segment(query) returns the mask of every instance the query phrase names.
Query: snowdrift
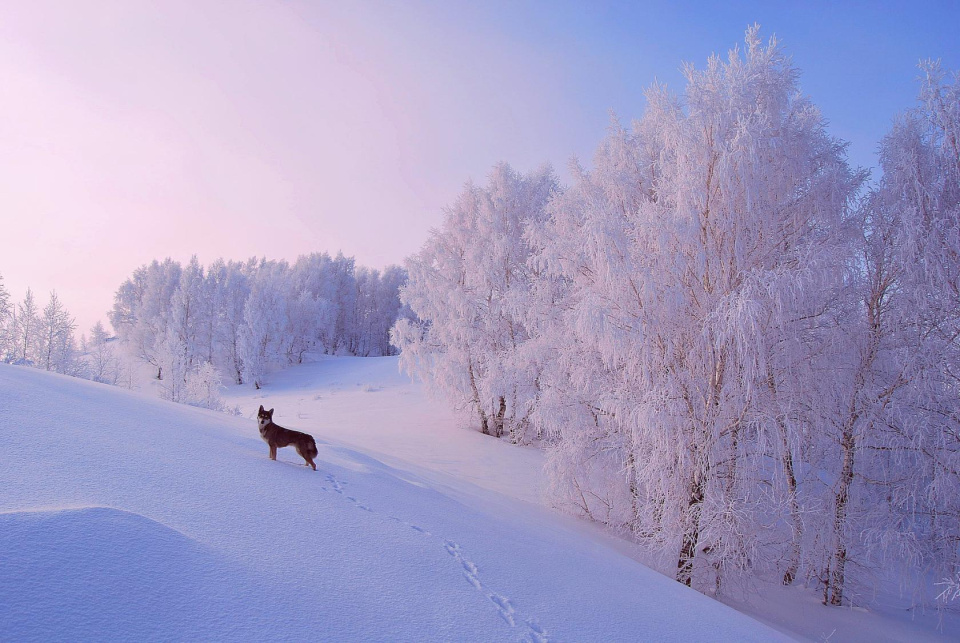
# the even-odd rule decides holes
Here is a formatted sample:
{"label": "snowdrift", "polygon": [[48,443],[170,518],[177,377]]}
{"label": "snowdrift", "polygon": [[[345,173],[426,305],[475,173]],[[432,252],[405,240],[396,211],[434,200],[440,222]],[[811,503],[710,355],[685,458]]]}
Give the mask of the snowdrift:
{"label": "snowdrift", "polygon": [[[0,365],[0,640],[255,640],[304,639],[340,641],[492,641],[779,640],[783,635],[723,605],[675,583],[557,520],[541,507],[482,489],[466,495],[437,472],[424,476],[390,466],[375,456],[318,435],[318,473],[296,463],[296,453],[281,451],[280,462],[270,461],[252,420],[162,402],[148,396],[24,368]],[[293,428],[311,430],[310,423],[287,423]]]}

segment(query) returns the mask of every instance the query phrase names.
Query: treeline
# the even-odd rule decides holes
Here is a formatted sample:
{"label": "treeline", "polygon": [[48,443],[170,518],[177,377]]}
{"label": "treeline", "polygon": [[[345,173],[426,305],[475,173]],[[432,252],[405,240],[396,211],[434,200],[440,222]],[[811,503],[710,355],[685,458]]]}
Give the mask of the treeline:
{"label": "treeline", "polygon": [[48,303],[41,309],[29,287],[22,302],[12,302],[0,275],[0,362],[32,367],[118,386],[129,373],[111,343],[112,339],[101,322],[97,323],[77,341],[75,320],[60,301],[55,291],[51,293]]}
{"label": "treeline", "polygon": [[389,342],[389,330],[402,311],[397,291],[407,278],[404,269],[393,266],[380,271],[356,266],[353,258],[323,253],[299,257],[295,263],[257,259],[241,262],[218,260],[205,269],[194,257],[186,266],[169,259],[140,267],[118,289],[109,319],[123,345],[143,362],[152,366],[167,398],[180,402],[191,382],[202,382],[221,377],[239,384],[250,383],[259,388],[269,368],[301,362],[308,353],[378,356],[395,354]]}
{"label": "treeline", "polygon": [[475,415],[481,431],[522,444],[545,445],[554,499],[559,505],[607,525],[667,557],[676,580],[716,594],[731,577],[759,576],[816,587],[826,604],[848,604],[881,567],[897,561],[907,574],[955,576],[960,556],[960,77],[948,78],[936,64],[925,64],[918,105],[900,116],[880,146],[881,179],[869,185],[867,173],[848,166],[845,143],[830,136],[820,111],[798,91],[798,72],[774,41],[764,46],[755,27],[747,31],[747,47],[700,69],[686,67],[687,90],[680,97],[657,85],[648,90],[645,114],[628,130],[615,123],[597,150],[593,170],[573,167],[573,184],[562,190],[549,168],[523,175],[502,164],[495,167],[486,186],[468,185],[421,251],[407,262],[409,280],[400,297],[419,318],[402,319],[392,331],[404,367],[439,386]]}
{"label": "treeline", "polygon": [[0,362],[34,366],[50,371],[71,375],[84,375],[85,367],[80,358],[80,351],[74,334],[76,327],[74,319],[63,306],[55,292],[51,293],[48,303],[42,309],[29,288],[21,302],[12,302],[0,276]]}
{"label": "treeline", "polygon": [[116,290],[114,308],[108,313],[115,335],[111,335],[100,321],[78,340],[76,322],[53,291],[43,309],[29,288],[22,302],[13,302],[0,277],[0,362],[34,367],[114,385],[136,386],[136,373],[144,363],[151,366],[162,396],[170,400],[224,411],[220,393],[222,382],[251,383],[258,388],[269,369],[300,362],[310,353],[368,356],[393,355],[396,351],[389,341],[389,330],[407,309],[399,302],[399,288],[407,279],[405,269],[393,266],[381,271],[356,266],[353,258],[323,253],[300,257],[294,264],[255,258],[244,262],[218,260],[205,269],[194,257],[186,266],[170,259],[140,267]]}

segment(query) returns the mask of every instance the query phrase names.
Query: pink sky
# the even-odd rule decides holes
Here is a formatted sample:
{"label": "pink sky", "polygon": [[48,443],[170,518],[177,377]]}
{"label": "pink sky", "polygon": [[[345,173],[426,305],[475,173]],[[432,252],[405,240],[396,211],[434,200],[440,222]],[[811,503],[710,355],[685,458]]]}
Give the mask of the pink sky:
{"label": "pink sky", "polygon": [[445,32],[394,7],[386,10],[350,2],[325,5],[236,1],[135,3],[120,2],[9,3],[0,10],[0,69],[4,98],[0,103],[0,193],[3,214],[0,274],[15,300],[30,286],[42,305],[54,288],[84,332],[111,307],[113,291],[139,265],[168,256],[185,262],[194,253],[206,264],[218,257],[244,259],[254,255],[290,259],[313,251],[339,251],[372,268],[399,262],[417,250],[468,177],[480,177],[502,157],[530,167],[561,151],[552,141],[557,124],[548,112],[549,103],[558,100],[556,70],[511,70],[505,59],[520,53],[505,45],[460,32]]}
{"label": "pink sky", "polygon": [[741,43],[745,26],[759,21],[764,37],[776,33],[803,73],[802,87],[822,109],[834,134],[849,141],[853,164],[875,166],[875,147],[897,113],[914,103],[918,59],[939,56],[949,70],[960,67],[960,43],[955,34],[960,8],[933,0],[898,4],[737,2],[712,5],[684,0],[614,3],[551,1],[364,0],[63,0],[59,2],[28,1],[0,3],[0,276],[16,301],[30,285],[42,306],[54,288],[84,333],[111,308],[114,291],[138,266],[167,256],[185,262],[195,253],[205,265],[218,257],[241,260],[254,256],[291,260],[308,252],[341,252],[374,269],[399,262],[419,248],[467,179],[482,181],[492,165],[504,159],[523,172],[550,161],[563,174],[570,156],[589,160],[614,111],[626,122],[643,112],[643,92],[656,78],[681,92],[683,60],[702,66],[709,55]]}

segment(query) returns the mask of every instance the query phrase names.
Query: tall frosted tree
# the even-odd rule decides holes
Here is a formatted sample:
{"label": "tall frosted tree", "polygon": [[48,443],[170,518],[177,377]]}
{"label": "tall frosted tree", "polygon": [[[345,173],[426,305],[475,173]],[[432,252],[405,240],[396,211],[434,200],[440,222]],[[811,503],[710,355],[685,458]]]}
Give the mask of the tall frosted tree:
{"label": "tall frosted tree", "polygon": [[345,257],[341,252],[332,261],[331,272],[332,289],[335,312],[334,333],[329,351],[332,354],[351,354],[354,347],[354,330],[356,322],[356,307],[358,295],[355,262],[353,258]]}
{"label": "tall frosted tree", "polygon": [[[798,74],[774,40],[764,47],[756,27],[748,29],[745,51],[733,50],[726,61],[714,56],[703,71],[686,65],[687,89],[681,98],[656,85],[647,92],[648,108],[630,133],[616,126],[599,150],[594,171],[576,170],[576,185],[552,205],[550,220],[531,235],[538,249],[533,263],[561,283],[554,322],[546,326],[555,357],[543,378],[545,391],[536,420],[557,438],[549,456],[558,494],[586,514],[624,530],[640,541],[676,552],[675,578],[685,584],[719,583],[727,573],[761,563],[771,487],[786,500],[774,506],[790,507],[789,497],[796,492],[794,457],[803,439],[804,424],[796,420],[789,407],[802,408],[803,386],[788,379],[793,370],[801,377],[806,351],[827,340],[828,318],[848,261],[847,224],[850,203],[863,178],[848,168],[843,145],[827,135],[820,112],[798,91]],[[786,580],[796,572],[791,550],[784,554]],[[805,345],[788,342],[801,331],[808,333]],[[785,509],[789,529],[803,528]]]}
{"label": "tall frosted tree", "polygon": [[527,227],[546,218],[546,204],[559,187],[549,167],[523,176],[504,163],[493,168],[485,187],[468,184],[452,207],[446,211],[442,227],[434,232],[418,254],[407,261],[408,282],[401,290],[400,300],[420,319],[399,321],[393,331],[393,343],[400,348],[402,367],[434,383],[462,407],[473,411],[482,432],[499,437],[504,434],[517,443],[532,439],[525,431],[537,397],[537,374],[523,358],[521,347],[530,337],[523,320],[532,279],[526,263],[531,250],[524,237]]}
{"label": "tall frosted tree", "polygon": [[337,344],[336,333],[338,312],[337,293],[337,284],[334,278],[334,260],[326,253],[315,253],[299,257],[293,268],[293,290],[301,299],[299,311],[309,311],[312,336],[299,338],[303,343],[323,352],[333,353]]}
{"label": "tall frosted tree", "polygon": [[278,363],[286,351],[285,345],[290,339],[283,334],[287,318],[286,283],[286,263],[264,262],[257,270],[250,293],[244,308],[244,325],[241,332],[241,348],[244,371],[244,378],[258,389],[262,385],[264,376],[272,364]]}
{"label": "tall frosted tree", "polygon": [[242,330],[244,322],[243,314],[245,305],[250,293],[250,270],[248,265],[236,262],[225,262],[219,259],[207,270],[208,290],[213,292],[215,301],[212,315],[214,350],[214,361],[227,376],[236,384],[243,384],[244,369],[242,347]]}
{"label": "tall frosted tree", "polygon": [[[212,360],[212,331],[211,320],[213,313],[211,307],[215,300],[208,291],[203,268],[194,256],[180,272],[178,284],[170,298],[166,335],[163,339],[166,357],[170,365],[180,364],[184,370],[176,369],[178,379],[185,379],[187,370]],[[170,351],[175,345],[183,354],[174,357]]]}
{"label": "tall frosted tree", "polygon": [[372,284],[367,295],[368,306],[366,313],[368,320],[367,340],[368,354],[376,356],[385,356],[395,354],[395,350],[389,342],[390,329],[400,317],[403,306],[399,294],[401,289],[407,281],[407,273],[402,267],[393,265],[387,267]]}
{"label": "tall frosted tree", "polygon": [[115,295],[114,305],[109,315],[113,328],[138,359],[155,367],[157,380],[164,378],[161,354],[169,354],[162,349],[169,346],[167,332],[173,312],[170,301],[180,285],[182,266],[168,257],[163,262],[155,261],[134,271],[133,276],[122,284]]}
{"label": "tall frosted tree", "polygon": [[919,105],[901,116],[880,145],[882,179],[862,203],[860,258],[855,265],[854,296],[844,325],[843,345],[849,350],[845,375],[819,405],[830,429],[825,444],[831,446],[820,466],[837,481],[827,493],[830,510],[821,528],[821,540],[829,545],[817,562],[826,604],[841,605],[847,600],[850,588],[849,561],[877,560],[892,553],[916,569],[932,569],[941,575],[957,570],[960,533],[960,400],[957,375],[960,364],[960,194],[960,84],[955,74],[951,83],[937,64],[925,63]]}

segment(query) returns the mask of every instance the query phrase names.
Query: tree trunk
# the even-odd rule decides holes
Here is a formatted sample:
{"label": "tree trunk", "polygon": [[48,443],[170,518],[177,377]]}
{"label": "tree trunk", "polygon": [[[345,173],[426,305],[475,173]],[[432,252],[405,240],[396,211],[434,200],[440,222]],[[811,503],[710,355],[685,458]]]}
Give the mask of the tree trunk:
{"label": "tree trunk", "polygon": [[[782,580],[782,585],[789,586],[796,580],[801,556],[802,526],[797,490],[797,483],[793,459],[788,434],[788,427],[782,415],[778,413],[776,422],[779,432],[781,452],[781,463],[787,485],[790,516],[792,531],[791,553]],[[768,386],[775,400],[777,400],[777,391],[776,382],[772,374],[768,374]]]}
{"label": "tree trunk", "polygon": [[478,413],[480,419],[481,431],[485,436],[490,434],[488,419],[480,401],[479,391],[476,383],[472,360],[468,361],[468,371],[474,405]]}
{"label": "tree trunk", "polygon": [[782,419],[777,421],[781,425],[782,457],[782,463],[788,487],[790,517],[792,525],[792,549],[790,558],[782,580],[782,585],[791,585],[795,580],[797,576],[801,554],[802,525],[801,521],[793,459],[785,433],[785,428]]}
{"label": "tree trunk", "polygon": [[689,504],[687,510],[688,523],[685,529],[679,556],[676,580],[690,587],[692,580],[693,562],[695,557],[700,535],[700,514],[705,492],[704,486],[705,482],[703,476],[697,475],[691,483]]}
{"label": "tree trunk", "polygon": [[[640,498],[639,490],[637,482],[636,463],[632,447],[627,444],[627,465],[628,483],[631,500],[631,514],[629,528],[630,531],[635,537],[639,530]],[[662,502],[660,506],[662,510]]]}
{"label": "tree trunk", "polygon": [[499,400],[499,405],[498,410],[492,419],[493,430],[492,433],[495,437],[500,438],[503,434],[504,417],[506,410],[506,403],[504,397],[500,395]]}
{"label": "tree trunk", "polygon": [[842,605],[847,557],[844,535],[850,490],[854,477],[854,450],[855,446],[854,429],[855,415],[844,427],[841,442],[843,457],[842,471],[838,483],[838,489],[835,500],[834,531],[836,543],[831,562],[829,580],[828,604],[838,606]]}

